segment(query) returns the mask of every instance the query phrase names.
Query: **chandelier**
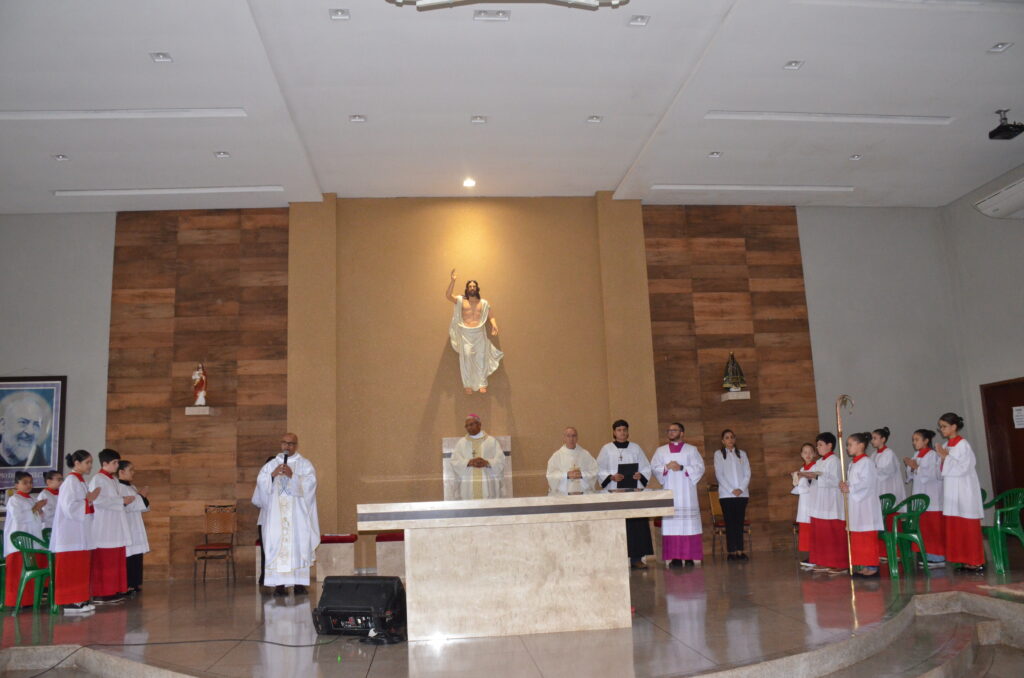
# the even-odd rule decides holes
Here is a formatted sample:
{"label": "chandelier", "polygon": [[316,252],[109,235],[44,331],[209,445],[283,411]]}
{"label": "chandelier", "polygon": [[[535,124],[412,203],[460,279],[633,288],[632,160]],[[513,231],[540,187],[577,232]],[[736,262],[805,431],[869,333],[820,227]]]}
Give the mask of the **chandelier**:
{"label": "chandelier", "polygon": [[[595,9],[605,6],[616,8],[630,0],[511,0],[511,2],[518,3],[532,2],[536,4],[557,4],[572,7]],[[419,9],[427,9],[436,7],[488,3],[493,3],[495,0],[389,0],[396,5],[402,6],[407,3]]]}

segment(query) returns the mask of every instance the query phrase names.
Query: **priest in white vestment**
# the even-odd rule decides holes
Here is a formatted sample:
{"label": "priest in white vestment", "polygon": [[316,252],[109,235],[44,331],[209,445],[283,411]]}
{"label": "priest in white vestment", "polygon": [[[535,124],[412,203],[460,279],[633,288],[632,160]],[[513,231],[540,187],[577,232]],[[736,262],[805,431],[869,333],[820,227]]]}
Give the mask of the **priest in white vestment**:
{"label": "priest in white vestment", "polygon": [[657,448],[651,462],[653,473],[663,487],[673,491],[674,516],[662,519],[662,558],[674,565],[703,560],[702,527],[700,509],[696,487],[706,469],[698,448],[684,442],[685,428],[681,423],[675,422],[668,427],[668,443]]}
{"label": "priest in white vestment", "polygon": [[573,427],[567,427],[563,433],[563,446],[553,454],[549,460],[546,474],[549,485],[549,495],[577,495],[594,493],[598,470],[597,462],[586,449],[578,446],[578,431]]}
{"label": "priest in white vestment", "polygon": [[491,314],[489,302],[481,298],[478,283],[472,280],[467,282],[465,294],[453,297],[452,293],[456,275],[454,269],[451,274],[451,281],[446,292],[446,298],[454,304],[449,331],[451,347],[459,354],[461,376],[464,389],[467,394],[477,391],[487,393],[488,377],[498,369],[503,353],[493,345],[487,336],[487,327],[490,323],[492,336],[498,336],[497,321]]}
{"label": "priest in white vestment", "polygon": [[487,499],[501,497],[505,461],[504,452],[497,440],[482,430],[482,421],[478,415],[472,413],[466,417],[464,426],[468,434],[457,442],[451,456],[450,465],[457,479],[458,499]]}
{"label": "priest in white vestment", "polygon": [[286,433],[281,440],[282,452],[264,465],[258,476],[257,483],[260,494],[266,503],[263,530],[263,541],[266,554],[265,585],[275,587],[274,595],[285,595],[287,586],[293,586],[296,594],[305,593],[310,580],[309,569],[315,560],[315,551],[320,542],[320,533],[316,501],[317,478],[313,464],[298,452],[298,437],[292,433]]}

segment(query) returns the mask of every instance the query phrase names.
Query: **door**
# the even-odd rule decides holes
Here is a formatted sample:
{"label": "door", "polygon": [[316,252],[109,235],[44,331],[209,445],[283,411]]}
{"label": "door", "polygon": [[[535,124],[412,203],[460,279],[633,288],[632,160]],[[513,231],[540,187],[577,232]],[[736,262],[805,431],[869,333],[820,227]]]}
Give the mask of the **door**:
{"label": "door", "polygon": [[[989,459],[994,491],[997,495],[1009,489],[1024,487],[1024,377],[1012,380],[982,385],[980,386],[989,453]],[[1017,415],[1015,425],[1014,408],[1018,408]]]}

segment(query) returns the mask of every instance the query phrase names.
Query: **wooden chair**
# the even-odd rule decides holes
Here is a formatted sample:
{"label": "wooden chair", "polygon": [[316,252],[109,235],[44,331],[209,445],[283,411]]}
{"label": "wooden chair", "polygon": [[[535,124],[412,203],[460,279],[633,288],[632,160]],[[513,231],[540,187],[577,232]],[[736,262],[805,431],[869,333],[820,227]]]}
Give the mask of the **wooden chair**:
{"label": "wooden chair", "polygon": [[[723,554],[727,554],[726,533],[725,521],[718,494],[718,484],[708,484],[706,488],[712,519],[712,533],[713,537],[712,548],[712,556],[717,555],[716,545],[719,535],[722,539],[723,549]],[[752,552],[751,522],[745,518],[743,529],[747,544],[747,553]]]}
{"label": "wooden chair", "polygon": [[204,543],[197,545],[194,550],[193,579],[196,579],[196,573],[198,562],[203,561],[203,582],[206,578],[207,562],[211,560],[225,560],[226,574],[229,578],[235,578],[234,546],[235,536],[237,529],[237,518],[235,505],[208,505],[205,509],[205,526]]}

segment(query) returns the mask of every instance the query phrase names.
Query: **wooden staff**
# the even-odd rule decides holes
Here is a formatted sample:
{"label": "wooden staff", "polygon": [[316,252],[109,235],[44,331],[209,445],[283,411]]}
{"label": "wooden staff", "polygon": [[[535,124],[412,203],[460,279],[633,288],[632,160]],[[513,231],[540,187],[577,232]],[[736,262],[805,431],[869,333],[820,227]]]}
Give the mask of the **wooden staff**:
{"label": "wooden staff", "polygon": [[[843,432],[841,411],[841,407],[847,406],[852,413],[854,402],[852,398],[845,394],[841,394],[836,401],[836,412],[841,478],[844,485],[847,481]],[[844,512],[848,558],[849,575],[853,576],[853,570],[849,516],[849,510],[848,493],[843,492],[844,506]]]}

